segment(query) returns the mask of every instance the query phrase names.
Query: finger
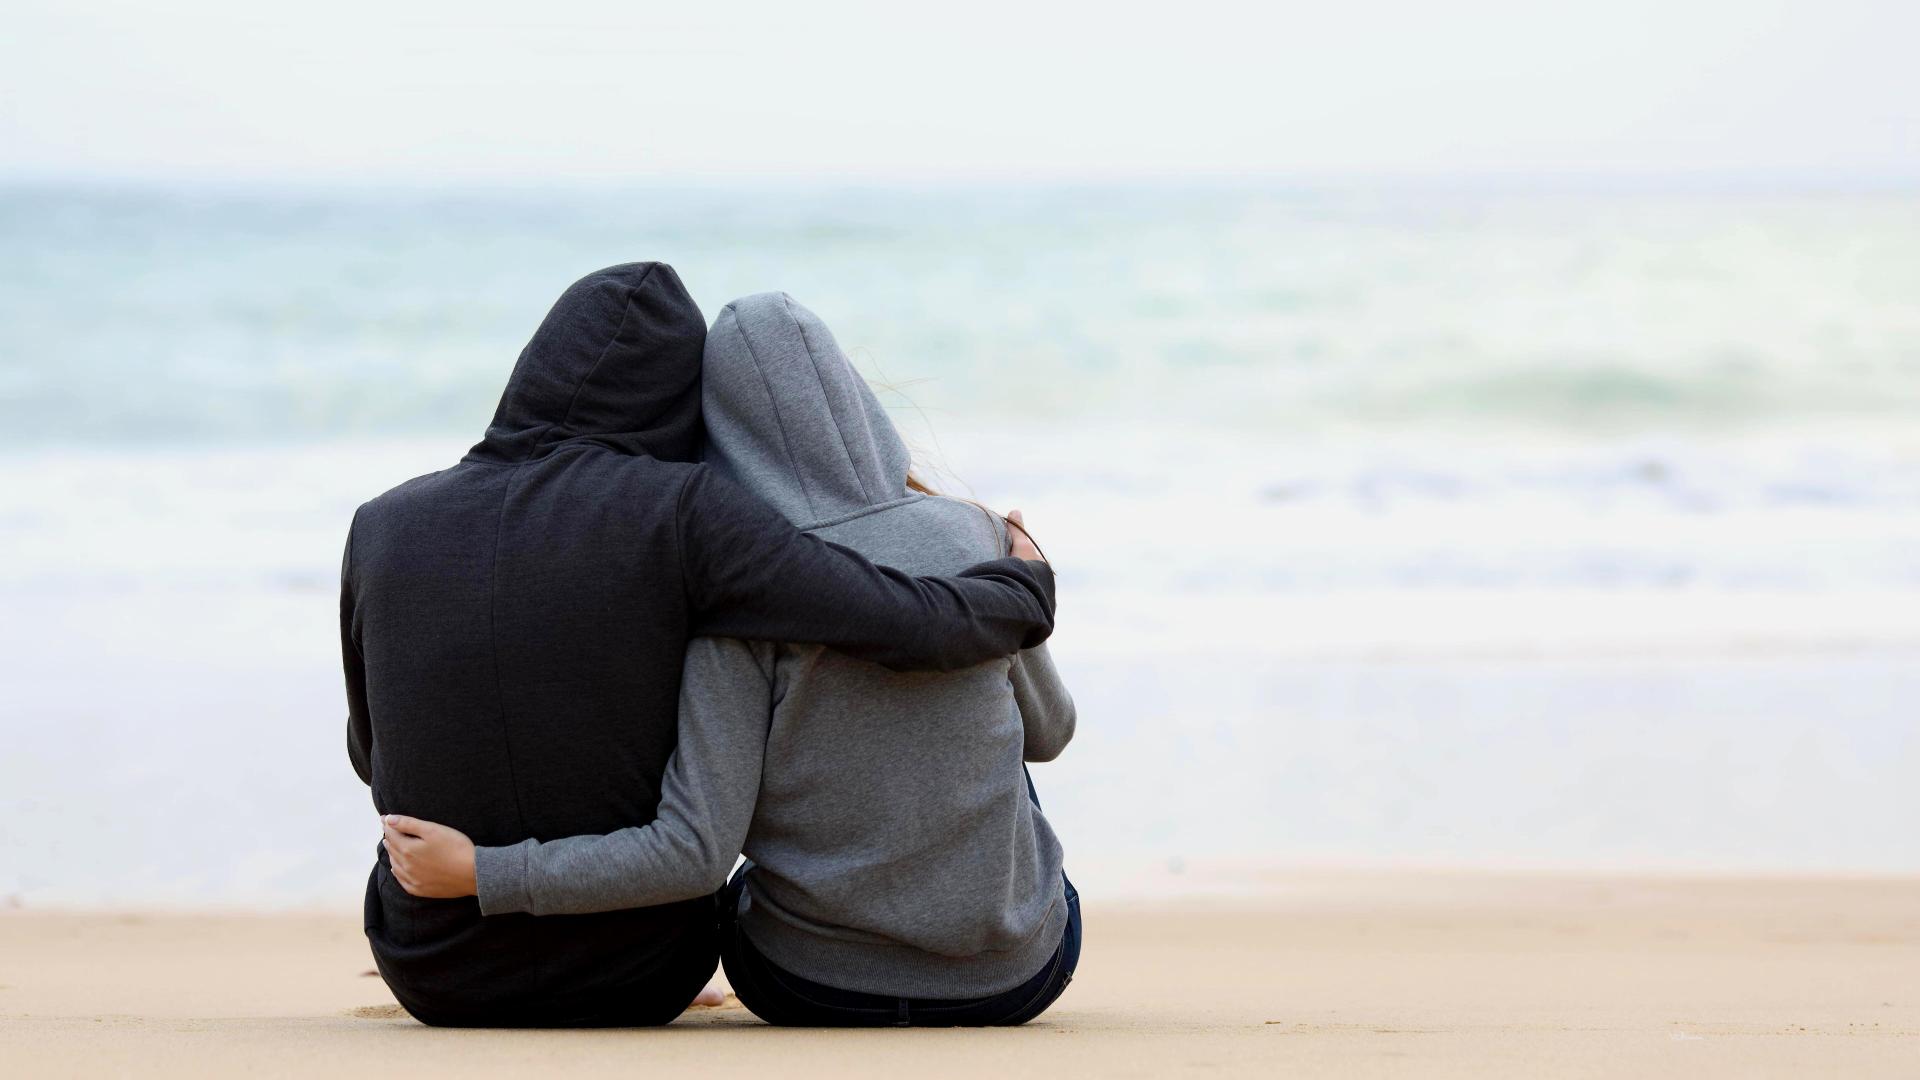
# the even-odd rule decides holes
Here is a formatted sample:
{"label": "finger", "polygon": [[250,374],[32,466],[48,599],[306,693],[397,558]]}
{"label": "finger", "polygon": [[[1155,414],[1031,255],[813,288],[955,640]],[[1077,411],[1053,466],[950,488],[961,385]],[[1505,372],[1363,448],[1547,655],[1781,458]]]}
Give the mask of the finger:
{"label": "finger", "polygon": [[1010,511],[1008,515],[1008,519],[1017,525],[1024,525],[1024,521],[1022,511],[1016,508]]}
{"label": "finger", "polygon": [[403,815],[389,814],[382,818],[383,824],[408,835],[423,835],[428,831],[439,827],[435,823],[424,821]]}
{"label": "finger", "polygon": [[389,826],[384,828],[385,842],[390,856],[396,853],[409,854],[424,842],[416,837],[407,835]]}

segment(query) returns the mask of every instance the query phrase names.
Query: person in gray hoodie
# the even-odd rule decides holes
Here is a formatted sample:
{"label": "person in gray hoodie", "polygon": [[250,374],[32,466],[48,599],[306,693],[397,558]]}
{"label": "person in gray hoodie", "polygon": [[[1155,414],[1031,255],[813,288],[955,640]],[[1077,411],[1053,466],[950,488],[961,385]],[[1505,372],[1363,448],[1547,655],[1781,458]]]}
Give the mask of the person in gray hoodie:
{"label": "person in gray hoodie", "polygon": [[[483,913],[583,914],[669,903],[720,890],[722,960],[741,1001],[769,1023],[828,1025],[1022,1024],[1048,1007],[1070,982],[1080,948],[1079,898],[1063,874],[1061,845],[1039,807],[1023,763],[1053,760],[1075,732],[1075,708],[1044,646],[953,673],[903,674],[810,645],[699,637],[685,657],[677,747],[666,771],[655,822],[606,834],[474,849],[455,831],[408,819],[403,830],[421,837],[414,876],[472,880]],[[819,318],[783,294],[759,294],[723,308],[706,341],[703,378],[708,464],[761,497],[801,529],[912,574],[946,574],[1008,551],[1008,525],[972,502],[930,494],[911,474],[910,455],[890,419]],[[727,884],[738,851],[750,861]]]}

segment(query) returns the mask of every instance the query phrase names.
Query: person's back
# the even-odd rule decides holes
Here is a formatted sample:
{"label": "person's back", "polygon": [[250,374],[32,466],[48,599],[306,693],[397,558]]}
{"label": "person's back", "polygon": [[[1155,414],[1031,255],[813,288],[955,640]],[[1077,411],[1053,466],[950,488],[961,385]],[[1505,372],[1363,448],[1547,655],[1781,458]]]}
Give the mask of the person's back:
{"label": "person's back", "polygon": [[[673,493],[688,468],[581,446],[515,469],[472,460],[396,489],[363,507],[353,528],[354,600],[369,679],[368,708],[379,721],[369,774],[376,805],[443,820],[496,842],[615,829],[652,816],[675,728],[643,719],[674,716],[687,616],[677,563],[656,557],[673,546]],[[538,923],[530,919],[482,920],[474,903],[411,897],[379,866],[369,884],[366,926],[383,973],[401,1000],[445,1023],[506,997],[570,997],[597,1004],[607,989],[626,986],[672,965],[668,949],[704,950],[703,903],[691,902]],[[705,975],[695,954],[682,965],[689,996]],[[588,529],[571,526],[583,508],[596,517]],[[556,1000],[556,1020],[570,1011]]]}
{"label": "person's back", "polygon": [[[810,646],[782,645],[773,661],[774,706],[758,800],[744,849],[751,865],[739,924],[755,945],[782,968],[821,983],[865,993],[931,998],[974,998],[1005,991],[1035,974],[1058,946],[1066,921],[1061,844],[1029,794],[1022,761],[1053,758],[1073,730],[1074,710],[1042,650],[1020,656],[1022,689],[1039,686],[1025,719],[1015,693],[1014,661],[997,659],[959,673],[901,675]],[[945,497],[906,496],[907,500],[811,531],[884,564],[917,574],[947,573],[1005,550],[997,519],[972,504]]]}
{"label": "person's back", "polygon": [[[349,752],[378,809],[446,821],[484,844],[613,830],[652,818],[675,737],[682,663],[688,636],[701,627],[843,643],[883,661],[948,666],[1015,649],[1035,631],[1043,587],[914,582],[807,538],[706,467],[687,463],[700,437],[698,382],[705,323],[669,267],[638,263],[589,276],[567,291],[522,355],[487,437],[455,467],[408,482],[362,506],[350,531],[343,571],[342,628],[350,704]],[[435,1023],[647,1023],[671,1018],[714,970],[711,906],[706,900],[559,919],[483,918],[475,901],[410,896],[393,877],[383,851],[369,881],[365,923],[382,975],[410,1011]],[[838,613],[812,594],[840,592]],[[1023,563],[987,576],[1024,577]]]}

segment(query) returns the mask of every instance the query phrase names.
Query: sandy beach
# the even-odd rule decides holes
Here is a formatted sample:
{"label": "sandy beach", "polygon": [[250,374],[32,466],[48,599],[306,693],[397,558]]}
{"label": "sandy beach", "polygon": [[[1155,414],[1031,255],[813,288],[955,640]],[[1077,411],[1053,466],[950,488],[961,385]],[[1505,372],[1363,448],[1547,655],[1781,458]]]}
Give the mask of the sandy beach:
{"label": "sandy beach", "polygon": [[604,1032],[448,1031],[425,1028],[403,1015],[374,976],[355,917],[333,914],[177,914],[9,912],[0,916],[0,1055],[12,1075],[512,1075],[535,1069],[557,1075],[613,1075],[674,1066],[724,1075],[1013,1075],[1804,1076],[1915,1076],[1920,1058],[1920,880],[1614,878],[1394,872],[1279,872],[1260,876],[1258,897],[1150,906],[1087,906],[1087,951],[1077,980],[1054,1010],[1022,1030],[824,1032],[767,1028],[736,1004],[692,1011],[669,1029]]}

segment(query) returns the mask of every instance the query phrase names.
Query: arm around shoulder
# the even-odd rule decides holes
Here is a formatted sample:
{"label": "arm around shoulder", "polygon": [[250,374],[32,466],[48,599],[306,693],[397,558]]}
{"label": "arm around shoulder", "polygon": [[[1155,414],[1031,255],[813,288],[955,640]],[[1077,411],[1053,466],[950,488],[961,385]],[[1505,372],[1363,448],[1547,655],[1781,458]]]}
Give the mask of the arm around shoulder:
{"label": "arm around shoulder", "polygon": [[1043,563],[1007,558],[976,565],[953,577],[918,577],[875,564],[854,551],[804,533],[744,489],[708,468],[693,471],[680,497],[680,549],[696,634],[823,644],[897,670],[956,670],[1038,645],[1052,632],[1054,603],[1052,570]]}

